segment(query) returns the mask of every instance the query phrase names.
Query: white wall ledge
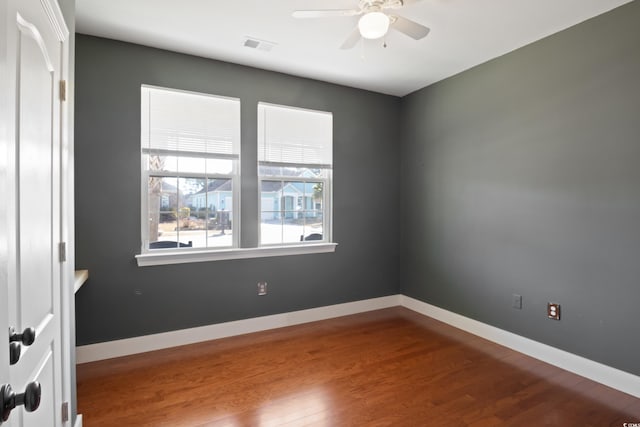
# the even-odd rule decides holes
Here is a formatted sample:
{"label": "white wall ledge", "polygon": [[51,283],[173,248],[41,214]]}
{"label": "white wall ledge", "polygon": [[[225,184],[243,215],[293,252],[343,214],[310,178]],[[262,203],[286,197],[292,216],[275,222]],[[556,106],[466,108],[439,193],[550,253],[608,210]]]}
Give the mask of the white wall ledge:
{"label": "white wall ledge", "polygon": [[307,243],[302,245],[275,246],[252,248],[240,248],[216,250],[189,250],[171,251],[160,250],[148,253],[139,254],[135,256],[139,267],[161,265],[202,262],[226,260],[256,258],[267,257],[311,254],[335,252],[336,243],[317,243],[311,244]]}
{"label": "white wall ledge", "polygon": [[87,270],[75,270],[74,279],[74,293],[77,293],[78,291],[88,279],[89,277],[89,271]]}

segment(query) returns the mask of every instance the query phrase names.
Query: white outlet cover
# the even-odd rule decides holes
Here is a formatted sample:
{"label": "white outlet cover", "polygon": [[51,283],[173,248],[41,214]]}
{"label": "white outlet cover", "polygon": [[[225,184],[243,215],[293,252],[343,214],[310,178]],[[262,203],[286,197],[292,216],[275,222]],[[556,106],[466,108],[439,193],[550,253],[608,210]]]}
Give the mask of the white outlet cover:
{"label": "white outlet cover", "polygon": [[267,293],[267,282],[258,282],[257,286],[258,288],[258,294],[259,296],[268,294]]}

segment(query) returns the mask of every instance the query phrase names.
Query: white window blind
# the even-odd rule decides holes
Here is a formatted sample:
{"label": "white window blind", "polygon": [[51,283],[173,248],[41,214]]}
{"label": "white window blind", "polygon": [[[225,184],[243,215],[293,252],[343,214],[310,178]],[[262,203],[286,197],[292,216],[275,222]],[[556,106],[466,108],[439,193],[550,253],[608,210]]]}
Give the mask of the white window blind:
{"label": "white window blind", "polygon": [[264,165],[293,165],[314,168],[332,168],[332,114],[327,112],[314,111],[274,105],[263,103],[258,103],[258,161]]}
{"label": "white window blind", "polygon": [[236,99],[196,93],[142,86],[142,101],[147,104],[142,110],[148,117],[142,117],[142,149],[147,154],[177,154],[221,158],[237,158],[240,150],[240,101]]}

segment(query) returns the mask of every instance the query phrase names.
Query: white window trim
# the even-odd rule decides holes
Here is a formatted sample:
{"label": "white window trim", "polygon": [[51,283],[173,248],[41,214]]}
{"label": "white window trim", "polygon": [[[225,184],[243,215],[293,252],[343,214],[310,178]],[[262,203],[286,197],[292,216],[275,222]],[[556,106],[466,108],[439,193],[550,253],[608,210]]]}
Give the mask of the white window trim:
{"label": "white window trim", "polygon": [[[239,155],[229,157],[233,160],[233,170],[231,174],[210,174],[176,173],[160,171],[149,171],[146,155],[141,151],[141,210],[140,214],[141,228],[141,253],[135,257],[151,257],[158,249],[149,250],[148,201],[148,180],[150,176],[177,176],[188,178],[230,179],[232,183],[233,213],[232,217],[233,225],[232,245],[219,248],[204,248],[203,252],[226,251],[238,248],[240,244],[241,208],[241,164]],[[204,96],[220,99],[226,99],[240,102],[240,98],[229,97],[197,92],[144,84],[140,87]],[[148,117],[144,113],[145,107],[141,98],[141,141],[148,137]],[[239,127],[237,137],[238,141],[241,141],[241,130]],[[188,250],[184,250],[185,254],[192,253]],[[160,257],[165,257],[167,253],[162,253]],[[227,158],[221,154],[220,158]]]}
{"label": "white window trim", "polygon": [[[321,241],[310,241],[282,244],[269,245],[247,248],[239,248],[240,239],[241,198],[242,194],[240,190],[241,184],[240,161],[234,162],[234,172],[230,175],[216,176],[223,179],[231,179],[233,183],[234,234],[233,247],[215,248],[182,248],[178,250],[172,249],[159,249],[149,250],[147,246],[148,236],[143,233],[147,229],[148,203],[148,192],[146,183],[150,175],[164,175],[161,171],[151,173],[147,168],[142,154],[142,174],[141,193],[142,199],[141,222],[143,234],[141,253],[134,256],[139,267],[176,264],[269,257],[327,253],[334,253],[338,243],[332,242],[332,171],[330,166],[327,171],[328,175],[323,178],[311,178],[307,181],[322,182],[326,189],[325,198],[325,206],[331,214],[325,224],[325,238]],[[300,179],[292,177],[258,176],[257,183],[260,187],[262,180],[282,179],[287,181]],[[160,89],[191,93],[176,89],[156,87]],[[261,202],[259,198],[258,208],[259,216],[261,211]],[[218,98],[227,98],[221,96],[209,95]],[[262,237],[258,229],[258,240]],[[288,108],[299,109],[295,107],[284,106]],[[207,95],[201,93],[191,92],[200,95]],[[144,133],[144,116],[142,125]],[[142,85],[148,87],[155,87],[148,85]],[[260,216],[257,223],[260,224]]]}
{"label": "white window trim", "polygon": [[[282,247],[299,247],[305,245],[315,245],[319,244],[336,245],[333,241],[333,164],[327,165],[313,165],[293,163],[282,163],[278,165],[282,166],[296,168],[317,167],[322,167],[325,171],[325,176],[320,178],[312,177],[309,178],[273,175],[260,175],[260,164],[267,164],[273,162],[265,162],[257,160],[258,180],[258,242],[259,248],[266,249]],[[323,239],[317,243],[309,241],[290,243],[270,244],[262,242],[262,234],[261,230],[262,218],[262,185],[263,181],[280,181],[303,182],[322,182],[324,191],[323,200]],[[333,113],[325,111],[309,109],[260,101],[258,104],[258,112],[260,106],[281,108],[316,113],[329,114],[333,119]]]}
{"label": "white window trim", "polygon": [[[226,179],[231,180],[233,200],[232,214],[233,226],[232,245],[228,246],[220,247],[221,250],[235,248],[239,247],[240,237],[240,226],[239,221],[235,221],[236,215],[236,210],[238,211],[237,216],[240,217],[240,193],[239,189],[240,185],[240,179],[239,175],[235,175],[211,174],[211,175],[191,173],[179,173],[160,171],[155,171],[143,170],[141,193],[142,206],[141,217],[142,244],[141,251],[143,254],[152,253],[159,249],[149,249],[150,242],[148,228],[148,184],[144,184],[152,177],[171,177],[205,179]],[[234,162],[234,171],[239,169],[239,162]],[[143,154],[142,158],[143,167],[146,162]],[[214,247],[210,247],[206,250],[219,250]]]}
{"label": "white window trim", "polygon": [[[332,206],[332,169],[326,170],[326,177],[320,178],[287,177],[275,175],[258,175],[259,194],[260,192],[258,207],[259,212],[258,225],[261,226],[262,222],[262,196],[262,183],[265,181],[275,181],[298,182],[312,183],[321,182],[323,186],[324,196],[323,203],[324,207],[323,211],[323,238],[319,243],[332,243],[332,219],[333,215]],[[301,246],[299,242],[274,244],[263,243],[261,230],[259,228],[259,246],[263,248],[286,246]],[[306,241],[301,244],[314,244],[313,241]],[[288,164],[293,167],[300,167],[300,165],[294,164]],[[327,218],[326,214],[327,212],[331,213]]]}
{"label": "white window trim", "polygon": [[169,250],[157,250],[151,253],[144,253],[135,256],[139,267],[188,263],[227,260],[297,255],[326,253],[335,252],[336,243],[306,243],[295,245],[258,247],[254,248],[238,248],[214,250],[184,250],[179,251]]}

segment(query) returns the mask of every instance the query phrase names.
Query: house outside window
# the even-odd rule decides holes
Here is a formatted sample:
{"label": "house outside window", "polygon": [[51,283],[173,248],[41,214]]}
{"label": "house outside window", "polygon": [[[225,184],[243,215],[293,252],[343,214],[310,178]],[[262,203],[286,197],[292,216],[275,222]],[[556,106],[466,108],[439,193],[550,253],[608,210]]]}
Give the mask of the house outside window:
{"label": "house outside window", "polygon": [[141,91],[142,216],[142,253],[157,250],[183,248],[232,248],[238,246],[239,223],[236,219],[239,208],[240,101],[236,99],[143,85]]}
{"label": "house outside window", "polygon": [[260,246],[299,244],[310,244],[320,242],[331,242],[332,145],[333,129],[331,113],[264,103],[258,103],[258,173],[260,184]]}

